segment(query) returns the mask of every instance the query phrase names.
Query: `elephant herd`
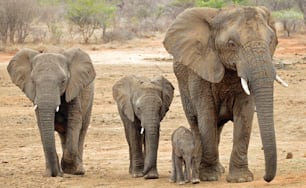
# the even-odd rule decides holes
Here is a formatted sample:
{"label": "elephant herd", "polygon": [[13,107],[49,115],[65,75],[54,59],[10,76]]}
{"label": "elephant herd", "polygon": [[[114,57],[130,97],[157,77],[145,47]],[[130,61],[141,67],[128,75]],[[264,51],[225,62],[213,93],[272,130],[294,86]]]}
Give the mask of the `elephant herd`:
{"label": "elephant herd", "polygon": [[[273,20],[269,11],[264,7],[228,7],[220,9],[210,8],[189,8],[179,15],[168,29],[164,39],[163,44],[168,53],[173,56],[173,70],[176,77],[183,107],[190,129],[180,127],[174,131],[171,138],[172,142],[172,170],[171,181],[180,184],[190,181],[195,184],[201,181],[216,181],[225,170],[219,160],[219,147],[221,131],[226,122],[233,121],[234,125],[233,138],[233,146],[229,166],[228,182],[247,182],[253,180],[253,175],[248,166],[248,151],[254,111],[256,109],[265,158],[265,170],[264,181],[271,182],[275,176],[277,167],[277,158],[273,114],[273,86],[275,80],[282,85],[288,86],[277,74],[272,62],[272,57],[278,42]],[[94,81],[96,74],[92,61],[87,53],[79,49],[72,49],[56,52],[47,52],[41,53],[31,49],[23,48],[10,61],[7,69],[13,83],[18,86],[33,103],[46,161],[46,176],[61,176],[65,173],[79,175],[85,173],[83,166],[83,152],[84,140],[90,121],[94,95]],[[129,172],[132,177],[143,177],[147,179],[155,179],[159,177],[157,169],[157,156],[159,137],[160,123],[166,115],[173,98],[174,87],[163,75],[150,78],[142,76],[128,75],[117,81],[112,88],[113,93],[124,128],[129,150]],[[58,132],[61,140],[63,155],[59,162],[55,145],[54,130]]]}

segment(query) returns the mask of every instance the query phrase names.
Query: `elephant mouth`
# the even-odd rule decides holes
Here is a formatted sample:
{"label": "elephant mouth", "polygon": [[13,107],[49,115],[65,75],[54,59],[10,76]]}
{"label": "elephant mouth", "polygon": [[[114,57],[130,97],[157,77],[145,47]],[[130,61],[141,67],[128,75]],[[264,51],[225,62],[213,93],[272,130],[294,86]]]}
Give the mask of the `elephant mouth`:
{"label": "elephant mouth", "polygon": [[65,134],[67,130],[68,116],[67,102],[65,100],[65,94],[61,96],[61,103],[56,109],[55,117],[54,122],[54,127],[55,131],[56,131],[61,134]]}

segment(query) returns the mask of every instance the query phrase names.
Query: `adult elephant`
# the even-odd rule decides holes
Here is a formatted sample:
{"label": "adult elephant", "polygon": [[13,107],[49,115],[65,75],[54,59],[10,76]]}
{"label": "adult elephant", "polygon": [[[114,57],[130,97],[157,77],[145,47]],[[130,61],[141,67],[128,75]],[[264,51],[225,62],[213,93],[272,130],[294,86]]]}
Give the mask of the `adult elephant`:
{"label": "adult elephant", "polygon": [[[36,113],[37,123],[39,128],[45,156],[46,164],[46,176],[62,176],[63,172],[71,174],[84,174],[83,162],[83,147],[85,137],[90,120],[94,93],[94,85],[95,71],[90,58],[85,52],[79,49],[72,49],[58,53],[40,53],[34,50],[25,48],[19,51],[10,61],[7,69],[12,80],[26,95],[34,104]],[[55,145],[54,130],[58,132],[61,139],[63,153],[60,167]]]}
{"label": "adult elephant", "polygon": [[201,137],[202,149],[202,157],[200,171],[201,180],[211,181],[218,180],[219,175],[224,169],[219,162],[218,146],[223,125],[230,120],[234,122],[233,147],[230,160],[228,182],[244,182],[253,180],[253,175],[248,167],[248,159],[247,154],[254,111],[256,106],[265,159],[265,168],[266,172],[264,179],[268,182],[272,181],[276,174],[277,162],[276,144],[273,115],[273,84],[275,79],[286,85],[277,75],[272,62],[272,58],[277,42],[277,38],[273,20],[269,11],[263,7],[229,7],[224,9],[204,8],[192,8],[181,13],[167,31],[163,44],[166,49],[174,58],[173,69],[178,81],[183,107],[187,118],[192,130],[196,135]]}
{"label": "adult elephant", "polygon": [[157,76],[150,79],[146,77],[131,75],[124,77],[115,83],[113,87],[113,97],[117,103],[118,110],[122,121],[124,125],[126,138],[129,146],[130,163],[129,172],[133,177],[140,177],[144,176],[145,179],[154,179],[159,177],[157,169],[157,155],[159,140],[160,123],[166,114],[172,101],[173,97],[174,88],[170,82],[162,76]]}

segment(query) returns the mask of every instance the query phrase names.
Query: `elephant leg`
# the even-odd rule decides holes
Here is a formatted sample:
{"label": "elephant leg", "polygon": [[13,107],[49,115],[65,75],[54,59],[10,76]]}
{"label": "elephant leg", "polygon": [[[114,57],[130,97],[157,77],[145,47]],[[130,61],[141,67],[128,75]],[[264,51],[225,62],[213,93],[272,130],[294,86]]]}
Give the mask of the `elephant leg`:
{"label": "elephant leg", "polygon": [[127,119],[126,118],[123,122],[125,130],[125,134],[129,147],[129,153],[130,161],[129,172],[132,176],[133,177],[142,177],[143,175],[144,162],[144,158],[142,149],[142,145],[143,135],[140,134],[140,129],[141,131],[140,125],[137,124],[132,122]]}
{"label": "elephant leg", "polygon": [[[190,126],[191,131],[193,135],[195,142],[195,150],[198,151],[202,151],[201,137],[200,130],[199,130],[197,117],[195,112],[191,106],[191,104],[192,104],[189,96],[185,95],[185,93],[187,93],[180,89],[181,97],[181,99],[183,106],[184,111],[187,119]],[[201,154],[198,154],[196,160],[200,160]]]}
{"label": "elephant leg", "polygon": [[174,160],[176,171],[176,180],[177,184],[181,184],[179,185],[185,184],[183,170],[183,161],[182,157],[175,156],[175,160]]}
{"label": "elephant leg", "polygon": [[200,183],[199,175],[199,171],[200,161],[197,161],[195,157],[194,159],[193,157],[191,167],[192,173],[192,177],[191,182],[194,184]]}
{"label": "elephant leg", "polygon": [[233,143],[233,147],[230,160],[229,169],[229,174],[226,178],[228,182],[246,182],[253,181],[253,176],[252,172],[248,169],[248,159],[247,155],[250,137],[252,126],[252,122],[254,110],[254,104],[251,98],[247,97],[248,98],[236,99],[234,106],[234,128]]}
{"label": "elephant leg", "polygon": [[217,138],[218,133],[216,124],[215,115],[213,114],[206,115],[206,117],[201,117],[199,121],[199,128],[201,136],[202,146],[202,154],[200,168],[200,179],[203,181],[216,181],[218,180],[220,175],[221,175],[220,168]]}
{"label": "elephant leg", "polygon": [[140,133],[141,129],[141,127],[139,126],[134,126],[134,131],[132,131],[131,139],[134,139],[134,143],[132,143],[132,148],[133,162],[132,161],[133,165],[132,171],[133,171],[132,177],[142,177],[143,175],[144,163],[144,159],[143,148],[142,150],[144,136]]}
{"label": "elephant leg", "polygon": [[[198,122],[198,126],[201,137],[202,148],[202,152],[200,168],[200,179],[203,181],[217,181],[221,175],[223,168],[219,160],[219,153],[218,148],[220,140],[220,135],[222,130],[222,126],[218,126],[218,122],[217,115],[218,117],[217,109],[218,103],[217,105],[215,101],[211,91],[207,91],[204,89],[199,94],[201,101],[196,104]],[[203,84],[203,88],[210,88],[205,81]]]}
{"label": "elephant leg", "polygon": [[176,170],[175,156],[176,158],[174,149],[173,147],[172,152],[172,169],[170,181],[171,182],[173,183],[176,182],[177,173]]}
{"label": "elephant leg", "polygon": [[123,121],[124,126],[126,139],[129,147],[129,162],[130,160],[129,169],[129,174],[132,174],[132,165],[133,167],[132,160],[133,162],[132,157],[131,142],[129,138],[130,137],[129,134],[130,134],[128,130],[128,126],[130,125],[128,125],[124,122]]}
{"label": "elephant leg", "polygon": [[[217,138],[218,147],[217,145],[218,149],[219,147],[221,137],[221,133],[224,126],[224,124],[222,125],[218,125],[217,132],[218,130]],[[218,162],[218,169],[220,170],[217,170],[221,173],[225,173],[225,169],[221,163],[219,159]]]}
{"label": "elephant leg", "polygon": [[184,179],[185,183],[189,183],[190,181],[190,173],[187,172],[190,172],[190,165],[188,165],[186,160],[183,158],[183,162],[184,172]]}
{"label": "elephant leg", "polygon": [[85,136],[86,136],[90,121],[91,113],[91,109],[90,109],[83,118],[82,127],[80,131],[79,137],[78,148],[78,155],[76,165],[77,163],[77,169],[76,171],[84,174],[85,172],[85,170],[83,166],[83,154],[84,146]]}
{"label": "elephant leg", "polygon": [[77,97],[76,99],[72,100],[68,108],[68,119],[66,137],[65,147],[63,151],[63,157],[61,163],[62,168],[65,173],[71,174],[80,175],[84,174],[84,170],[79,158],[79,138],[82,127],[82,116],[79,101]]}

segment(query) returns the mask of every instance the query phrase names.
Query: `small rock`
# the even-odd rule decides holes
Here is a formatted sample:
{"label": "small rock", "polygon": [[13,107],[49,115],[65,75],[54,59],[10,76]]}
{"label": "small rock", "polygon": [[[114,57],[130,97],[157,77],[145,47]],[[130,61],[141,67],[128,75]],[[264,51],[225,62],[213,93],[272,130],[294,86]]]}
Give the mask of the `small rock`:
{"label": "small rock", "polygon": [[293,157],[293,156],[292,152],[288,152],[286,158],[287,159],[292,159]]}

